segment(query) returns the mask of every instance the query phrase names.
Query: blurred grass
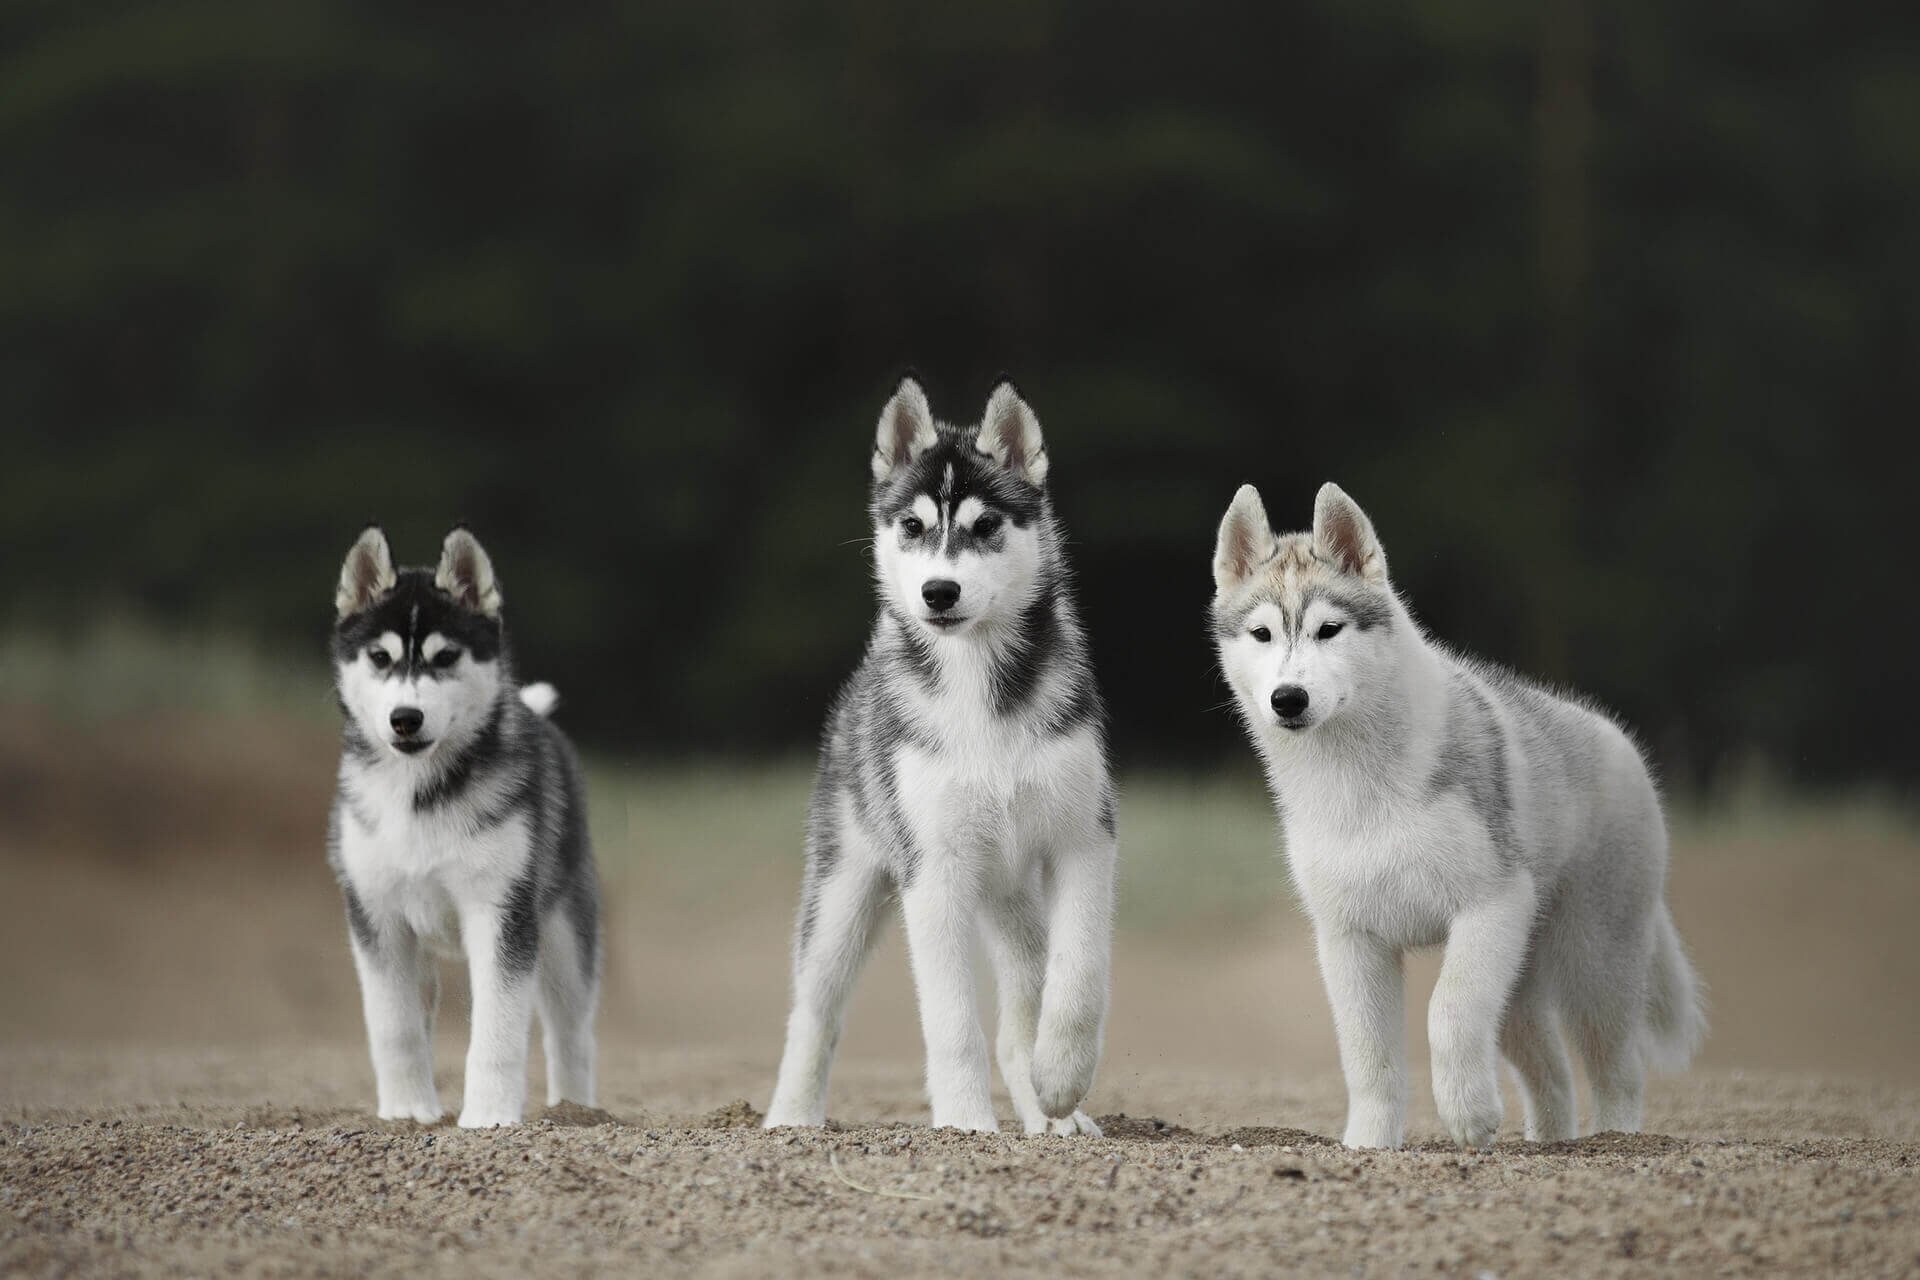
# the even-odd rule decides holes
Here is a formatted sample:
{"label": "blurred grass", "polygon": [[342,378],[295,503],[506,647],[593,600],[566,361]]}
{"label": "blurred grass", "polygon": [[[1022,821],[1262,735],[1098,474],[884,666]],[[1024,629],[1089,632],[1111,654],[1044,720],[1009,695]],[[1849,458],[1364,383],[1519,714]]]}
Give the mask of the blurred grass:
{"label": "blurred grass", "polygon": [[124,617],[114,617],[66,630],[18,629],[0,635],[0,705],[43,707],[88,720],[163,710],[190,710],[213,715],[294,717],[324,723],[335,715],[325,646],[317,641],[312,655],[288,655],[222,632],[197,633],[156,627]]}
{"label": "blurred grass", "polygon": [[[587,765],[596,846],[608,878],[633,879],[653,897],[699,911],[728,900],[793,894],[798,884],[812,759],[761,761],[716,758],[629,760],[589,757]],[[219,719],[267,720],[312,729],[315,754],[330,752],[334,711],[323,647],[308,655],[288,655],[225,634],[190,634],[116,620],[66,632],[31,630],[0,631],[0,706],[36,707],[91,721],[167,711]],[[1263,781],[1249,754],[1232,756],[1214,770],[1138,772],[1121,779],[1120,924],[1130,930],[1233,928],[1283,909],[1289,892],[1276,827]],[[1913,795],[1886,788],[1812,793],[1756,764],[1728,769],[1713,788],[1669,799],[1675,848],[1682,859],[1695,850],[1761,840],[1820,845],[1848,838],[1891,838],[1920,846],[1920,812]]]}
{"label": "blurred grass", "polygon": [[[608,876],[637,879],[648,892],[696,909],[731,894],[757,892],[770,879],[792,889],[800,878],[804,817],[812,779],[812,761],[759,764],[724,762],[623,764],[599,759],[588,767],[595,846]],[[1273,819],[1260,779],[1252,771],[1228,770],[1216,778],[1151,774],[1122,781],[1120,808],[1121,856],[1120,921],[1123,927],[1147,929],[1245,921],[1266,912],[1288,892]]]}
{"label": "blurred grass", "polygon": [[[812,761],[744,764],[730,761],[623,763],[598,759],[589,769],[596,847],[609,877],[637,877],[647,892],[699,911],[733,896],[796,890],[801,871],[803,822],[812,778]],[[1290,891],[1277,826],[1263,780],[1250,763],[1235,761],[1212,774],[1161,772],[1132,774],[1121,781],[1119,924],[1131,931],[1237,930],[1287,908]],[[1890,840],[1920,847],[1920,819],[1893,792],[1870,790],[1828,794],[1795,792],[1759,774],[1673,803],[1670,822],[1676,859],[1743,842],[1820,847],[1850,840]]]}
{"label": "blurred grass", "polygon": [[1838,838],[1906,840],[1920,843],[1920,792],[1880,785],[1817,790],[1801,787],[1762,762],[1752,761],[1725,769],[1714,783],[1692,794],[1668,798],[1669,819],[1674,848],[1762,840],[1813,844]]}

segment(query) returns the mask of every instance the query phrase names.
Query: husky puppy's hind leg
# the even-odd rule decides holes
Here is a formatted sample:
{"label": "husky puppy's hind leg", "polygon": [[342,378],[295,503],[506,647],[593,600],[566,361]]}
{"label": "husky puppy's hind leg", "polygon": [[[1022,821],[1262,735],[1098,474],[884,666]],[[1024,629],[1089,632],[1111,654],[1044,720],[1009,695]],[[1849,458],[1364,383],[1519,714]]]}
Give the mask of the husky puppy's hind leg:
{"label": "husky puppy's hind leg", "polygon": [[596,924],[590,905],[564,901],[542,934],[539,967],[538,1011],[542,1027],[548,1106],[568,1101],[591,1107],[595,1103],[594,1026],[599,983]]}
{"label": "husky puppy's hind leg", "polygon": [[1576,1137],[1572,1072],[1550,990],[1536,963],[1523,973],[1510,1000],[1500,1034],[1500,1049],[1516,1074],[1524,1110],[1524,1136],[1530,1141],[1559,1141]]}
{"label": "husky puppy's hind leg", "polygon": [[1032,1057],[1038,1029],[1046,964],[1046,931],[1038,887],[1032,886],[991,904],[984,916],[984,933],[995,978],[998,1021],[996,1052],[1000,1072],[1023,1130],[1030,1134],[1047,1133],[1050,1123],[1039,1102],[1032,1080]]}
{"label": "husky puppy's hind leg", "polygon": [[535,1001],[535,975],[516,953],[514,939],[517,923],[510,908],[504,911],[490,903],[469,903],[460,912],[460,931],[468,962],[471,990],[471,1033],[465,1071],[465,1099],[458,1123],[462,1128],[482,1128],[519,1123],[525,1106],[530,1033]]}
{"label": "husky puppy's hind leg", "polygon": [[1549,953],[1558,968],[1565,1025],[1584,1067],[1592,1097],[1591,1131],[1639,1131],[1647,1061],[1647,1043],[1643,1026],[1647,997],[1647,944],[1644,918],[1637,927],[1611,936],[1591,935],[1574,942],[1564,935],[1548,940]]}

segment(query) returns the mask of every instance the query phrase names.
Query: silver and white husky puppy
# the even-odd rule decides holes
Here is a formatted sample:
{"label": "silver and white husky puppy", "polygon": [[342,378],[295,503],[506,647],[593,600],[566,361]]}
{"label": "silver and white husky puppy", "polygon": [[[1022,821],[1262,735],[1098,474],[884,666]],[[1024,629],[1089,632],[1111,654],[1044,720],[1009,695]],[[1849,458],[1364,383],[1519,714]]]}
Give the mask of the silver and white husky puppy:
{"label": "silver and white husky puppy", "polygon": [[545,717],[556,699],[551,685],[517,685],[501,620],[502,595],[487,553],[464,527],[448,533],[437,569],[396,569],[384,532],[371,526],[347,554],[337,589],[333,649],[337,694],[345,719],[336,795],[330,817],[328,855],[342,885],[383,1118],[435,1122],[442,1114],[433,1076],[432,1027],[438,994],[436,952],[465,953],[471,979],[472,1021],[460,1126],[483,1127],[520,1122],[525,1102],[531,1017],[537,1006],[543,1027],[549,1101],[594,1102],[594,1013],[599,974],[598,895],[579,769],[568,741]]}
{"label": "silver and white husky puppy", "polygon": [[889,899],[897,897],[904,920],[927,1055],[926,1076],[934,1126],[995,1131],[986,1040],[976,1010],[972,952],[981,933],[998,982],[1000,1069],[1019,1121],[1027,1132],[1098,1133],[1079,1108],[1095,1074],[1106,1014],[1116,852],[1114,795],[1106,759],[1103,709],[1071,595],[1064,537],[1044,489],[1049,465],[1038,420],[1010,383],[995,388],[978,427],[936,423],[921,387],[909,377],[881,413],[872,464],[871,513],[879,606],[864,660],[830,710],[807,828],[807,858],[794,949],[793,1009],[767,1126],[824,1124],[829,1073],[850,990]]}
{"label": "silver and white husky puppy", "polygon": [[1368,516],[1333,483],[1318,491],[1311,532],[1275,536],[1255,488],[1240,489],[1218,531],[1212,618],[1221,664],[1269,777],[1294,882],[1313,923],[1349,1095],[1346,1145],[1393,1147],[1402,1143],[1407,1100],[1401,959],[1408,947],[1446,946],[1428,1020],[1435,1102],[1447,1134],[1465,1147],[1485,1147],[1503,1120],[1496,1061],[1503,1053],[1519,1077],[1528,1139],[1556,1141],[1576,1134],[1572,1079],[1562,1030],[1578,1050],[1590,1081],[1596,1130],[1637,1130],[1648,1066],[1682,1067],[1705,1032],[1700,990],[1663,899],[1668,842],[1659,796],[1635,742],[1608,716],[1493,667],[1454,655],[1426,638],[1389,581],[1386,558]]}

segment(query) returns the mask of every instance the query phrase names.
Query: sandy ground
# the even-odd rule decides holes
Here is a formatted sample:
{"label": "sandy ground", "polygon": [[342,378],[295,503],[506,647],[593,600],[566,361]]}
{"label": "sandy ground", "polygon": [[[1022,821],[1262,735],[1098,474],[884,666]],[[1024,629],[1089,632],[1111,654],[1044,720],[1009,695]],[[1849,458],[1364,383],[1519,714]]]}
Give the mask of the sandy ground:
{"label": "sandy ground", "polygon": [[[610,959],[603,1021],[601,1114],[568,1113],[488,1134],[377,1123],[342,921],[317,845],[331,751],[325,734],[150,719],[97,735],[56,732],[35,717],[0,714],[0,1271],[9,1274],[597,1273],[614,1267],[689,1274],[1534,1274],[1920,1274],[1920,941],[1907,924],[1920,897],[1920,850],[1906,833],[1848,825],[1702,838],[1677,849],[1672,897],[1681,928],[1714,988],[1715,1034],[1694,1072],[1652,1084],[1645,1134],[1537,1148],[1506,1134],[1492,1152],[1464,1157],[1440,1144],[1419,1058],[1409,1152],[1347,1153],[1329,1142],[1343,1111],[1330,1027],[1298,916],[1284,899],[1227,923],[1201,914],[1119,937],[1109,1049],[1089,1107],[1108,1127],[1103,1140],[950,1135],[925,1129],[914,1015],[898,938],[881,947],[856,1001],[825,1134],[765,1134],[747,1124],[769,1089],[783,1015],[786,933],[798,861],[715,861],[607,847]],[[456,984],[440,1042],[442,1101],[457,1102],[463,1018]],[[1430,957],[1411,967],[1410,1043],[1421,1046]],[[1133,849],[1134,860],[1193,852]]]}
{"label": "sandy ground", "polygon": [[[1607,1135],[1550,1148],[1511,1142],[1469,1157],[1430,1142],[1401,1153],[1348,1153],[1321,1137],[1340,1115],[1338,1080],[1254,1081],[1222,1073],[1146,1075],[1136,1085],[1106,1090],[1103,1140],[954,1135],[900,1120],[810,1134],[753,1130],[745,1102],[706,1110],[713,1098],[763,1089],[766,1063],[678,1051],[624,1056],[609,1074],[606,1114],[567,1114],[488,1134],[379,1124],[365,1114],[356,1046],[301,1051],[9,1051],[0,1061],[8,1101],[0,1148],[0,1270],[39,1274],[597,1274],[614,1269],[701,1275],[1314,1274],[1909,1274],[1920,1267],[1920,1100],[1912,1094],[1783,1078],[1702,1077],[1656,1090],[1648,1124],[1663,1135]],[[866,1115],[915,1115],[919,1092],[912,1068],[849,1064],[840,1094]],[[1149,1109],[1214,1118],[1199,1130],[1148,1119]]]}

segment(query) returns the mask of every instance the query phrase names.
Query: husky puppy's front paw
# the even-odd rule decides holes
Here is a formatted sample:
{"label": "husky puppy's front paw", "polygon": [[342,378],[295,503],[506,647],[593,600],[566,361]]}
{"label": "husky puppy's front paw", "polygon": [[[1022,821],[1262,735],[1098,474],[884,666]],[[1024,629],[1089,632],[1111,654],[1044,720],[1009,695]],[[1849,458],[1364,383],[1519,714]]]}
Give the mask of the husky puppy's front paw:
{"label": "husky puppy's front paw", "polygon": [[1097,1123],[1083,1112],[1076,1110],[1065,1118],[1049,1120],[1047,1132],[1057,1136],[1084,1136],[1097,1138],[1103,1136],[1103,1132]]}
{"label": "husky puppy's front paw", "polygon": [[1398,1149],[1404,1142],[1403,1128],[1397,1118],[1355,1115],[1350,1118],[1342,1139],[1343,1145],[1351,1149]]}
{"label": "husky puppy's front paw", "polygon": [[1443,1126],[1451,1139],[1463,1148],[1478,1150],[1488,1148],[1503,1119],[1503,1105],[1500,1097],[1497,1074],[1492,1070],[1465,1072],[1443,1070],[1436,1073],[1435,1087],[1436,1105]]}
{"label": "husky puppy's front paw", "polygon": [[825,1125],[824,1109],[816,1112],[797,1106],[780,1102],[771,1105],[762,1125],[766,1130],[785,1127],[804,1128],[819,1128]]}
{"label": "husky puppy's front paw", "polygon": [[1039,1107],[1053,1121],[1071,1118],[1091,1087],[1098,1052],[1089,1045],[1071,1043],[1060,1037],[1048,1037],[1043,1035],[1037,1043],[1032,1057],[1031,1080]]}
{"label": "husky puppy's front paw", "polygon": [[1046,1135],[1057,1136],[1078,1136],[1101,1137],[1103,1133],[1099,1125],[1082,1111],[1076,1110],[1068,1116],[1056,1119],[1037,1114],[1023,1118],[1022,1127],[1025,1133],[1032,1136]]}
{"label": "husky puppy's front paw", "polygon": [[989,1112],[980,1114],[940,1117],[933,1119],[933,1128],[950,1129],[968,1132],[997,1133],[999,1128],[997,1118]]}
{"label": "husky puppy's front paw", "polygon": [[462,1110],[457,1122],[458,1126],[465,1129],[483,1129],[520,1124],[521,1114],[504,1108],[495,1108],[470,1105]]}
{"label": "husky puppy's front paw", "polygon": [[444,1113],[436,1098],[409,1102],[384,1104],[378,1108],[377,1115],[381,1120],[410,1121],[422,1124],[435,1124],[441,1120]]}

